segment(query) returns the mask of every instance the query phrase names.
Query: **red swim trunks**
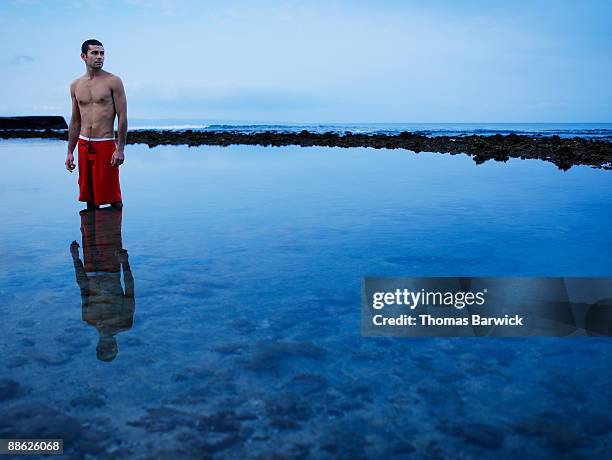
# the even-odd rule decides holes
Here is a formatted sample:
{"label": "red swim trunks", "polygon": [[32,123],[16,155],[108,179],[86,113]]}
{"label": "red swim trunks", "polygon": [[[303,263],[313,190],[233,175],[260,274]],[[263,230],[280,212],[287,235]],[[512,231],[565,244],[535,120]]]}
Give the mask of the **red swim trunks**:
{"label": "red swim trunks", "polygon": [[122,249],[122,211],[111,208],[101,208],[103,209],[86,210],[80,211],[81,221],[82,245],[84,259],[84,267],[86,272],[107,272],[112,273],[120,271],[120,263],[117,255],[117,251]]}
{"label": "red swim trunks", "polygon": [[88,202],[93,202],[97,205],[108,204],[122,201],[121,191],[119,181],[119,166],[110,166],[111,158],[116,148],[116,144],[114,139],[102,140],[85,139],[80,136],[78,141],[79,197],[79,201]]}

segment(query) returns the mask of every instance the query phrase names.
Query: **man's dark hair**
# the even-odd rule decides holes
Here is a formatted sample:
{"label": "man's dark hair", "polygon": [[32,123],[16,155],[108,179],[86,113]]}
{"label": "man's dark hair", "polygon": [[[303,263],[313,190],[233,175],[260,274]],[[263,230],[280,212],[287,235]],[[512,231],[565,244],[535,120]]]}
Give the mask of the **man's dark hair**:
{"label": "man's dark hair", "polygon": [[92,45],[103,46],[101,42],[95,39],[90,39],[83,42],[81,49],[81,50],[83,54],[87,54],[87,53],[89,49],[89,45]]}

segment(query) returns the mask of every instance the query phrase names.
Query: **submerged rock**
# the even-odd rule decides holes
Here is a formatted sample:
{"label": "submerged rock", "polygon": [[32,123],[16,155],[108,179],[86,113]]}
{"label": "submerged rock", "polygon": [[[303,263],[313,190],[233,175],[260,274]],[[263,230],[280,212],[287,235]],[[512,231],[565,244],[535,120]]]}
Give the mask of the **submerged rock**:
{"label": "submerged rock", "polygon": [[311,418],[312,414],[312,411],[309,405],[305,400],[301,399],[294,395],[290,394],[276,396],[274,399],[269,399],[266,403],[266,412],[268,416],[273,417],[288,418],[296,420],[305,421]]}
{"label": "submerged rock", "polygon": [[67,355],[61,352],[44,352],[42,353],[36,353],[32,355],[33,359],[41,364],[46,365],[57,366],[62,365],[66,363],[70,360],[70,356]]}
{"label": "submerged rock", "polygon": [[524,436],[539,437],[544,439],[546,446],[561,452],[570,452],[584,445],[587,441],[586,436],[576,431],[574,426],[564,419],[554,414],[546,412],[539,415],[530,417],[519,421],[512,425],[516,432]]}
{"label": "submerged rock", "polygon": [[297,358],[304,358],[322,361],[326,355],[326,350],[310,342],[267,341],[260,341],[254,345],[255,350],[250,358],[246,360],[245,365],[248,369],[255,371],[269,371],[276,370],[284,360],[294,360]]}
{"label": "submerged rock", "polygon": [[585,433],[592,436],[606,436],[612,429],[612,422],[610,419],[609,415],[598,412],[581,414],[579,418],[579,422],[580,426]]}
{"label": "submerged rock", "polygon": [[181,426],[190,427],[195,427],[197,424],[197,415],[163,406],[156,408],[151,408],[147,409],[147,414],[137,420],[129,421],[126,424],[143,428],[149,432],[169,432]]}
{"label": "submerged rock", "polygon": [[414,453],[417,449],[410,443],[405,441],[401,441],[396,443],[391,447],[390,452],[392,455],[399,456],[409,455]]}
{"label": "submerged rock", "polygon": [[7,359],[6,362],[6,366],[8,369],[12,369],[22,367],[29,363],[28,359],[23,356],[14,356]]}
{"label": "submerged rock", "polygon": [[283,389],[299,394],[308,394],[317,393],[324,390],[329,386],[325,377],[321,374],[307,373],[299,373],[293,377],[290,381],[283,385]]}
{"label": "submerged rock", "polygon": [[38,402],[28,402],[3,410],[0,414],[0,437],[5,438],[17,437],[20,438],[42,438],[40,439],[60,438],[64,439],[65,445],[70,445],[81,438],[82,428],[78,420],[63,413]]}
{"label": "submerged rock", "polygon": [[4,379],[0,379],[0,401],[5,401],[16,398],[20,393],[20,387],[19,383],[11,379],[2,378]]}
{"label": "submerged rock", "polygon": [[84,395],[74,398],[70,401],[70,405],[74,407],[80,406],[87,408],[99,408],[105,406],[106,402],[103,398],[97,395],[93,394],[94,395]]}
{"label": "submerged rock", "polygon": [[440,428],[445,432],[454,436],[462,438],[465,442],[485,449],[498,449],[502,447],[505,435],[502,430],[491,425],[475,422],[469,422]]}

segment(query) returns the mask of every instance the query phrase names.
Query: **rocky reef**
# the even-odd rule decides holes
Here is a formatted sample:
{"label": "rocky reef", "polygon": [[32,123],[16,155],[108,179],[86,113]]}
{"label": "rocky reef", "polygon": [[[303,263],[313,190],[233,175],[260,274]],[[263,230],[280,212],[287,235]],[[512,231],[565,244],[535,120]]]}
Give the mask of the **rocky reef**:
{"label": "rocky reef", "polygon": [[[314,146],[339,147],[368,147],[378,149],[404,149],[415,152],[434,152],[454,154],[468,154],[478,165],[490,159],[505,162],[511,158],[536,159],[552,162],[561,170],[567,170],[576,165],[585,165],[600,169],[612,170],[612,142],[604,140],[596,140],[577,137],[571,138],[562,138],[558,136],[542,137],[533,137],[515,134],[486,136],[481,135],[428,137],[410,132],[403,132],[397,135],[377,134],[357,134],[346,132],[342,134],[332,132],[315,133],[304,130],[298,133],[268,131],[257,133],[246,133],[235,131],[207,131],[140,130],[128,132],[128,144],[147,144],[150,148],[160,145],[186,145],[193,146],[208,145],[227,146],[237,144],[272,146],[300,145],[305,147]],[[47,129],[45,130],[0,130],[0,138],[51,138],[67,140],[67,132]]]}

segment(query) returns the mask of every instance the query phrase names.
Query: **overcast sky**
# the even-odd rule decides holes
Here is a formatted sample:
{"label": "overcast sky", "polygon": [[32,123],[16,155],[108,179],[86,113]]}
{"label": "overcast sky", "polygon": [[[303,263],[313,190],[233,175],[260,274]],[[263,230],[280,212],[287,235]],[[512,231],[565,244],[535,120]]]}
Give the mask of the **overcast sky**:
{"label": "overcast sky", "polygon": [[96,37],[106,46],[105,69],[122,77],[126,88],[130,118],[190,118],[293,122],[612,122],[612,1],[328,1],[234,1],[212,2],[171,0],[79,0],[69,1],[1,0],[0,5],[0,92],[0,115],[70,114],[69,82],[85,71],[79,56],[82,41]]}

